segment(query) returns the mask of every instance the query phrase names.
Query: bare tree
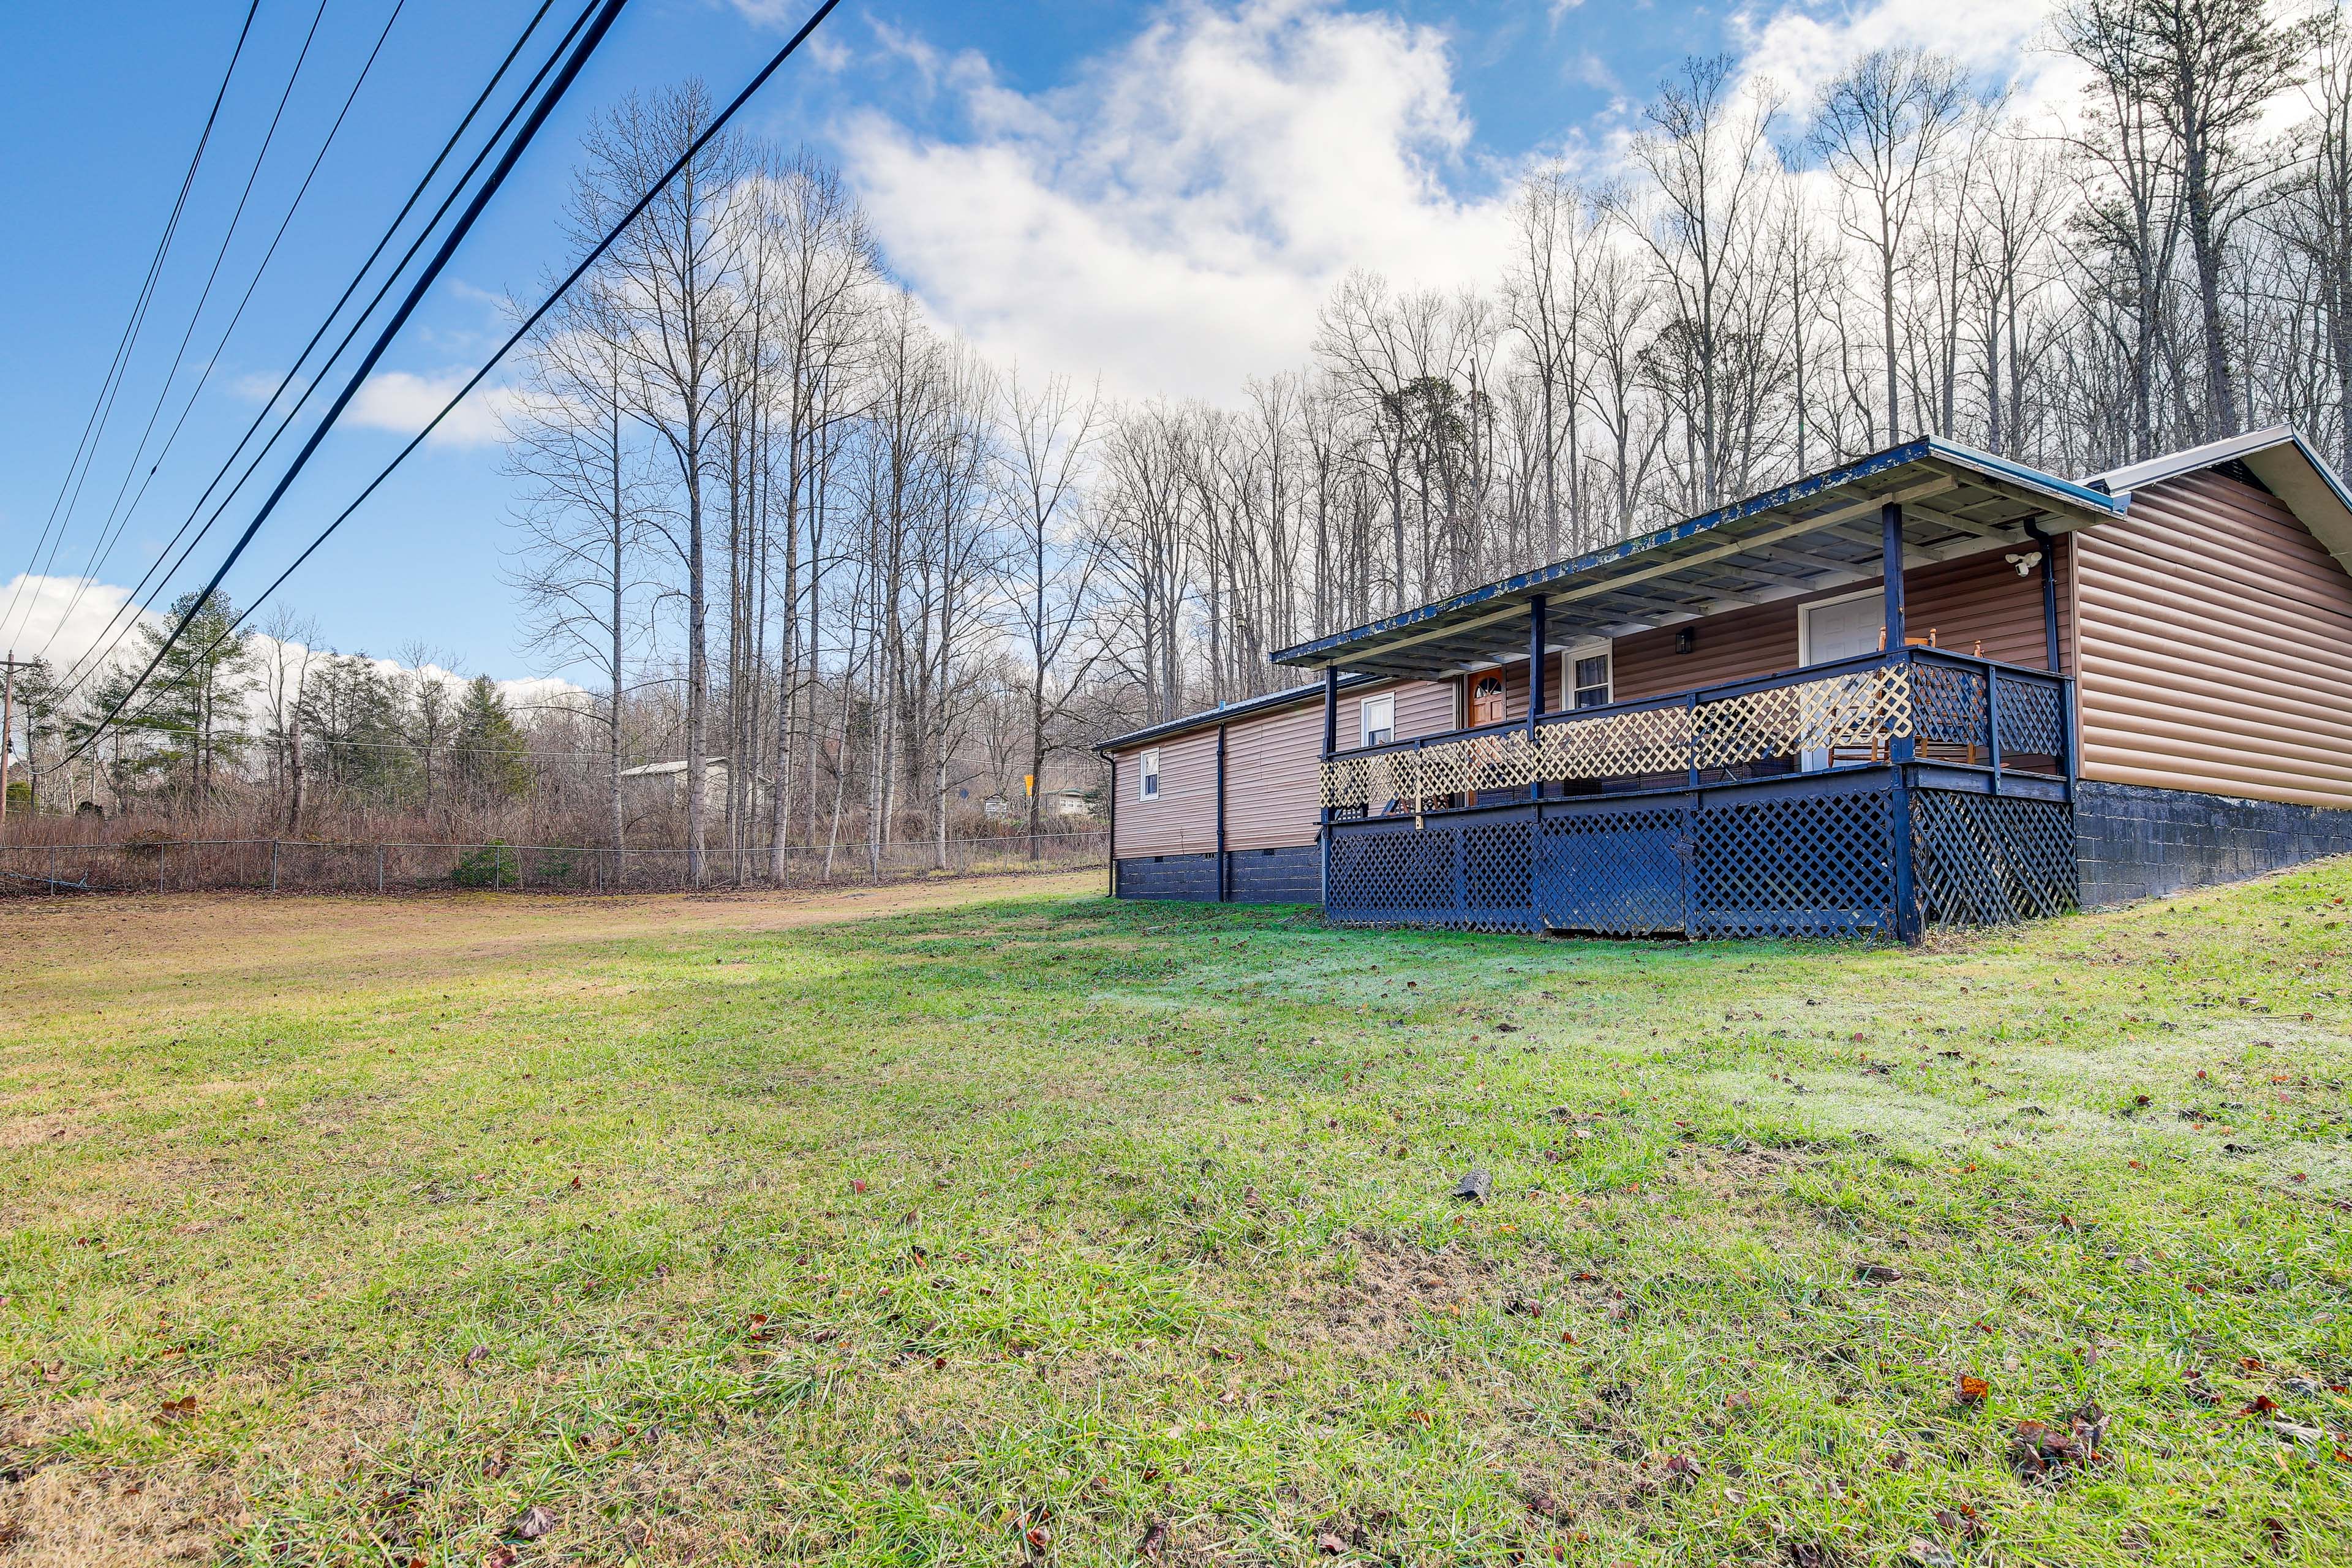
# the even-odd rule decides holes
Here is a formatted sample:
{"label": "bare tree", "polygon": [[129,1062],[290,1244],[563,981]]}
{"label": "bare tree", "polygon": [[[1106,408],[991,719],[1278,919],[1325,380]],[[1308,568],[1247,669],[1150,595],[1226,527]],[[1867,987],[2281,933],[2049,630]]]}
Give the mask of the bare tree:
{"label": "bare tree", "polygon": [[1089,637],[1103,557],[1098,535],[1085,525],[1081,500],[1104,414],[1098,387],[1078,395],[1068,377],[1052,374],[1025,385],[1016,371],[1007,379],[1000,406],[1000,458],[1008,537],[1006,588],[1012,620],[1025,656],[1028,797],[1025,816],[1035,858],[1047,760],[1057,746],[1059,726],[1102,652]]}
{"label": "bare tree", "polygon": [[[687,665],[684,743],[688,880],[698,885],[705,877],[709,702],[707,493],[717,457],[711,447],[726,388],[726,359],[739,303],[730,286],[739,234],[730,216],[735,184],[744,170],[742,143],[730,134],[714,138],[672,178],[610,251],[610,296],[624,311],[634,381],[630,411],[668,455],[683,505],[656,520],[682,569]],[[587,139],[588,163],[575,187],[572,219],[583,235],[601,231],[634,195],[649,187],[706,130],[712,109],[699,81],[649,99],[632,97],[604,117]]]}
{"label": "bare tree", "polygon": [[1923,50],[1888,48],[1867,53],[1823,88],[1817,108],[1813,142],[1848,195],[1843,216],[1849,235],[1870,249],[1876,265],[1885,388],[1886,440],[1901,439],[1899,377],[1903,349],[1896,330],[1898,285],[1930,173],[1961,127],[1969,105],[1962,77],[1953,61]]}
{"label": "bare tree", "polygon": [[630,659],[650,637],[650,621],[638,612],[648,581],[642,560],[656,496],[646,453],[633,441],[635,362],[628,316],[606,288],[592,285],[576,292],[534,337],[507,426],[506,465],[526,486],[516,513],[520,537],[507,581],[523,600],[522,645],[546,668],[591,668],[608,694],[601,718],[606,742],[610,844],[616,853],[625,848],[624,707]]}

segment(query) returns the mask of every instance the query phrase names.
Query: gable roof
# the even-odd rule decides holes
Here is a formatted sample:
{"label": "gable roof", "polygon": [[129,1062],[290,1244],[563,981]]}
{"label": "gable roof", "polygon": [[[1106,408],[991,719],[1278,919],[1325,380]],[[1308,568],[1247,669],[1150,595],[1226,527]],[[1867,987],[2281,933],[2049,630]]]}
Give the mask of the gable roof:
{"label": "gable roof", "polygon": [[2240,463],[2285,504],[2347,572],[2352,572],[2352,493],[2342,479],[2293,426],[2279,425],[2110,470],[2086,481],[2090,486],[2120,494],[2196,471]]}

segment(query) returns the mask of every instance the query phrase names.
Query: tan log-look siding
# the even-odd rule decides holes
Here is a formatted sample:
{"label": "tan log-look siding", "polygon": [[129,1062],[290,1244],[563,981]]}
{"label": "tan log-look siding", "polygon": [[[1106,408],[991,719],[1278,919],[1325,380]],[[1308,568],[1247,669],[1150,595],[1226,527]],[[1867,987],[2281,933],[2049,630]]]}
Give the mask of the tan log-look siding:
{"label": "tan log-look siding", "polygon": [[1319,766],[1323,706],[1317,700],[1299,708],[1230,725],[1228,732],[1227,847],[1246,849],[1314,844],[1319,828]]}
{"label": "tan log-look siding", "polygon": [[[1118,792],[1114,853],[1119,857],[1213,852],[1216,847],[1216,731],[1212,729],[1175,737],[1117,757],[1114,779]],[[1144,801],[1139,795],[1141,752],[1155,749],[1160,753],[1160,795],[1157,800]]]}
{"label": "tan log-look siding", "polygon": [[[1618,701],[1651,697],[1792,669],[1799,664],[1799,610],[1803,605],[1880,589],[1877,580],[1813,595],[1727,612],[1615,639],[1612,694]],[[1982,657],[2032,668],[2046,668],[2046,642],[2039,572],[2021,577],[1997,547],[1954,560],[1909,567],[1905,583],[1906,634],[1925,637],[1933,629],[1942,648],[1968,655],[1982,643]],[[2056,555],[2062,668],[2073,660],[2069,552],[2062,538]],[[1695,637],[1691,653],[1675,653],[1675,633],[1687,626]]]}
{"label": "tan log-look siding", "polygon": [[[1227,722],[1226,843],[1229,849],[1275,847],[1314,844],[1319,829],[1319,774],[1323,709],[1319,694],[1306,696],[1295,707]],[[1114,780],[1118,794],[1114,856],[1122,857],[1213,852],[1216,847],[1215,777],[1216,727],[1209,722],[1199,730],[1118,752],[1114,756]],[[1402,741],[1454,730],[1457,686],[1450,680],[1404,682],[1349,690],[1339,702],[1338,741],[1344,751],[1360,743],[1360,701],[1367,695],[1394,694],[1396,737]],[[1161,795],[1156,802],[1138,798],[1140,754],[1155,745],[1161,754]]]}
{"label": "tan log-look siding", "polygon": [[[1361,745],[1360,707],[1363,697],[1388,694],[1395,696],[1395,740],[1408,740],[1451,731],[1459,725],[1455,714],[1455,682],[1450,680],[1412,681],[1345,692],[1339,702],[1337,745],[1343,751]],[[1317,749],[1319,754],[1320,703],[1313,705],[1318,717]]]}
{"label": "tan log-look siding", "polygon": [[2076,596],[2083,634],[2079,691],[2082,773],[2085,778],[2337,807],[2352,806],[2352,578],[2279,500],[2252,486],[2205,470],[2136,490],[2126,517],[2077,533],[2080,565]]}

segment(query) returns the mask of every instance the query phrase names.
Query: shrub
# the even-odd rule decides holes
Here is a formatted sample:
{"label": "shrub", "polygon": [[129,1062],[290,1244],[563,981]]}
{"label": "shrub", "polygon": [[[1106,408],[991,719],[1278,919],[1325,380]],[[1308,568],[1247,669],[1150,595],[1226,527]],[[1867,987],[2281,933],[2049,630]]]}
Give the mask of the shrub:
{"label": "shrub", "polygon": [[519,879],[519,858],[511,846],[501,840],[495,840],[460,857],[451,875],[452,883],[460,888],[485,888],[516,885]]}

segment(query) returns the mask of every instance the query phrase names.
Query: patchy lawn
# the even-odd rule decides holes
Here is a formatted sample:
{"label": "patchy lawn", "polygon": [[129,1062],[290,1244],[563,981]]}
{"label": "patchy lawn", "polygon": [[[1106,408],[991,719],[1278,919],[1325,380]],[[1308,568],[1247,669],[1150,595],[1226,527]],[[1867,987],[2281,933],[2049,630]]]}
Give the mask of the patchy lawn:
{"label": "patchy lawn", "polygon": [[[253,1563],[2344,1563],[2352,1535],[2352,867],[2336,865],[2246,888],[1915,952],[1754,943],[1698,947],[1328,931],[1309,912],[1109,904],[1072,886],[835,925],[794,924],[761,900],[563,905],[520,899],[21,901],[6,905],[0,1068],[0,1561]],[[1492,1177],[1483,1204],[1450,1195],[1473,1168]]]}

